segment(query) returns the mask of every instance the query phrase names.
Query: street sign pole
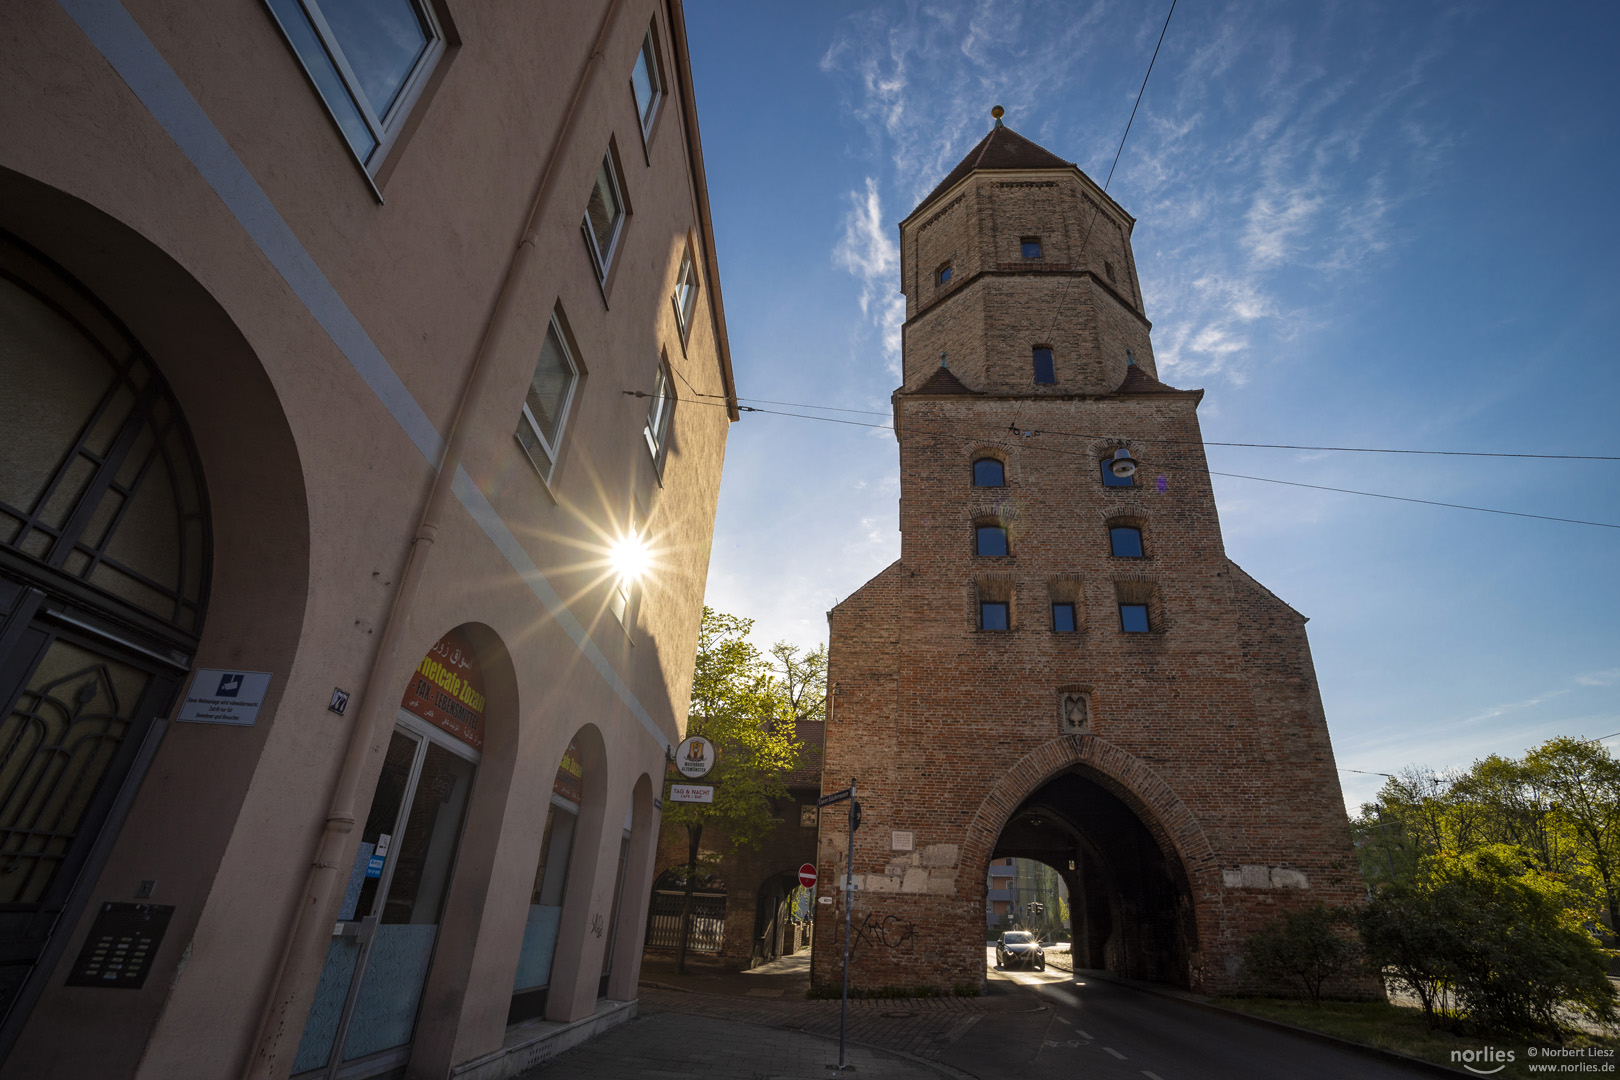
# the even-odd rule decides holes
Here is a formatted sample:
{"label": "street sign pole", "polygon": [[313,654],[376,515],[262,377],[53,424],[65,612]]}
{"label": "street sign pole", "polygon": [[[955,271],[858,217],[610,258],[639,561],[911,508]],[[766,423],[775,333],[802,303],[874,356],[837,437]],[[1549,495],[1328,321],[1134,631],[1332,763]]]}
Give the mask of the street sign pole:
{"label": "street sign pole", "polygon": [[849,969],[851,950],[851,912],[853,896],[853,840],[855,829],[856,806],[854,799],[856,792],[856,781],[853,777],[849,789],[850,803],[848,836],[847,869],[844,885],[845,901],[845,938],[843,964],[843,990],[841,1010],[839,1071],[846,1069],[847,1010],[850,980]]}

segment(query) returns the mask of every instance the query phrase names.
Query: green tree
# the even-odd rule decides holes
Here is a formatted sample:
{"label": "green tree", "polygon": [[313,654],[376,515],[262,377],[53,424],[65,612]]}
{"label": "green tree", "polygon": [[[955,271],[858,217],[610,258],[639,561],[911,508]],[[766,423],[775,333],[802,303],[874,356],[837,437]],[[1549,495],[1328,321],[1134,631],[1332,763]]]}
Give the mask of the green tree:
{"label": "green tree", "polygon": [[789,713],[796,720],[818,719],[823,714],[827,690],[827,647],[823,644],[812,650],[803,650],[785,641],[778,641],[769,649],[776,662],[776,674],[782,685]]}
{"label": "green tree", "polygon": [[1318,904],[1308,909],[1286,913],[1276,925],[1251,935],[1245,942],[1245,964],[1253,974],[1265,981],[1303,992],[1314,1007],[1319,1005],[1324,984],[1356,963],[1360,953],[1355,939],[1343,929],[1348,921],[1348,912]]}
{"label": "green tree", "polygon": [[1577,841],[1580,857],[1601,884],[1610,932],[1620,931],[1620,765],[1598,741],[1564,737],[1553,739],[1528,753],[1523,766],[1528,777],[1534,781],[1539,792],[1544,792],[1556,819],[1567,826]]}
{"label": "green tree", "polygon": [[1591,916],[1591,901],[1577,889],[1538,868],[1530,851],[1505,845],[1492,845],[1461,855],[1436,857],[1427,863],[1424,887],[1437,914],[1456,929],[1445,976],[1473,1023],[1488,1031],[1521,1032],[1558,1037],[1562,1028],[1556,1013],[1562,1004],[1605,1024],[1615,1021],[1616,993],[1606,974],[1606,956],[1584,924]]}
{"label": "green tree", "polygon": [[1363,947],[1375,970],[1394,975],[1418,997],[1429,1027],[1438,1024],[1440,1004],[1454,974],[1453,960],[1463,950],[1461,913],[1453,909],[1461,898],[1456,891],[1426,889],[1418,883],[1402,881],[1389,884],[1375,893],[1358,913],[1357,921]]}
{"label": "green tree", "polygon": [[[704,608],[693,680],[687,736],[702,736],[714,743],[717,761],[702,783],[714,785],[713,803],[674,803],[665,799],[664,822],[687,828],[689,847],[687,890],[677,962],[683,972],[691,888],[697,876],[701,841],[705,826],[725,831],[725,854],[756,845],[775,825],[775,803],[787,797],[786,777],[798,764],[802,745],[795,735],[791,701],[768,660],[747,640],[754,621]],[[666,781],[679,782],[684,778],[672,771]]]}

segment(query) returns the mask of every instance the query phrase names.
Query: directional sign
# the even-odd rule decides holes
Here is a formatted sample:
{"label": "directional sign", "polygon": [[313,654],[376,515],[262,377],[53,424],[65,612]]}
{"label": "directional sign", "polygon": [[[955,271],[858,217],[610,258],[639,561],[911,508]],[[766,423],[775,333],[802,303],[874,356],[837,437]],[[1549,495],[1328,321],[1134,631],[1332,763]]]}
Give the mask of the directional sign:
{"label": "directional sign", "polygon": [[670,793],[670,800],[674,802],[697,803],[712,803],[714,798],[714,787],[709,785],[677,784],[671,784]]}
{"label": "directional sign", "polygon": [[840,791],[821,796],[817,802],[817,807],[825,807],[851,798],[852,792],[847,788]]}
{"label": "directional sign", "polygon": [[805,888],[814,888],[817,881],[817,872],[816,868],[813,864],[805,863],[799,869],[799,881],[801,886]]}

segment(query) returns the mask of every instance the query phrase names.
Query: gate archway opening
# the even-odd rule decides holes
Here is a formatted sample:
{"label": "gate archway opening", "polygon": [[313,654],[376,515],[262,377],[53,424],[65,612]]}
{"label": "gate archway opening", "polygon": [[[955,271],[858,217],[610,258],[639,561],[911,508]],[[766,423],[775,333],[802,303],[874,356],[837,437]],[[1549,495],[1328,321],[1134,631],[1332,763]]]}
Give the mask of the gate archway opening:
{"label": "gate archway opening", "polygon": [[1127,977],[1188,987],[1191,959],[1198,948],[1196,922],[1187,874],[1174,850],[1167,850],[1140,816],[1125,801],[1078,767],[1054,776],[1026,797],[1006,821],[992,850],[990,859],[1022,858],[1042,863],[1057,870],[1067,887],[1073,967],[1103,969]]}

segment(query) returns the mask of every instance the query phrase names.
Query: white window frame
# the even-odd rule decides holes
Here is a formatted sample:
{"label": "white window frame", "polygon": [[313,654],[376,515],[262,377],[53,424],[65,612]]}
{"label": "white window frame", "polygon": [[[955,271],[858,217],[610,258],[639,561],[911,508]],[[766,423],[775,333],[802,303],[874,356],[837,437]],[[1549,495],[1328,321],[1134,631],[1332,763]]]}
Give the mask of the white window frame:
{"label": "white window frame", "polygon": [[[527,425],[530,433],[543,449],[550,461],[549,468],[542,469],[524,444],[521,433],[513,434],[524,454],[548,485],[557,467],[560,447],[567,429],[573,398],[580,382],[580,367],[573,355],[557,315],[553,312],[548,325],[548,334],[555,334],[560,350],[572,376],[563,397],[558,413],[558,425],[554,440],[546,439],[527,402],[527,386],[532,385],[532,373],[530,383],[526,385],[525,394],[519,421],[520,425]],[[540,363],[537,356],[536,367]]]}
{"label": "white window frame", "polygon": [[[693,317],[696,313],[697,301],[700,285],[697,269],[690,242],[685,245],[682,261],[677,276],[675,292],[671,295],[683,344],[689,339]],[[687,297],[687,302],[683,305],[681,297],[682,282],[687,279],[691,282]]]}
{"label": "white window frame", "polygon": [[321,91],[320,83],[270,0],[265,0],[266,6],[347,146],[371,181],[389,155],[410,113],[447,48],[447,36],[431,0],[409,0],[426,27],[429,41],[386,114],[379,116],[361,88],[357,78],[320,8],[320,0],[283,0],[302,10],[376,143],[368,155],[362,156],[348,138],[332,106]]}
{"label": "white window frame", "polygon": [[[599,281],[605,285],[629,212],[628,203],[624,195],[624,186],[620,177],[612,147],[610,146],[604,152],[603,163],[618,203],[619,213],[614,223],[612,236],[605,253],[598,248],[594,230],[591,224],[588,209],[582,216],[582,229]],[[592,179],[592,190],[595,185],[595,175]]]}
{"label": "white window frame", "polygon": [[648,417],[643,430],[644,440],[652,456],[656,471],[661,481],[669,442],[669,433],[672,427],[673,414],[677,400],[671,367],[666,357],[661,356],[655,374],[655,382]]}
{"label": "white window frame", "polygon": [[641,130],[644,146],[650,139],[651,131],[666,95],[665,80],[655,21],[650,24],[637,57],[637,66],[645,59],[649,61],[648,74],[652,95],[647,107],[643,110],[635,88],[633,67],[630,81],[633,100],[638,113],[638,126]]}

